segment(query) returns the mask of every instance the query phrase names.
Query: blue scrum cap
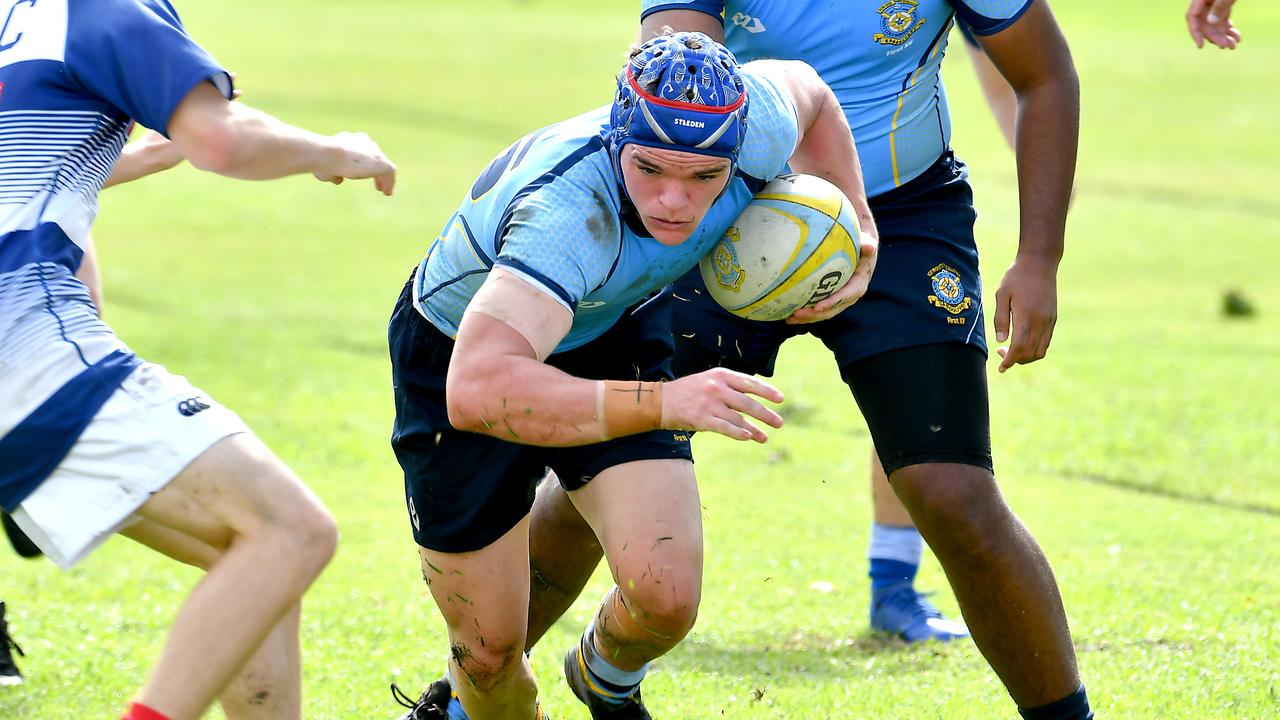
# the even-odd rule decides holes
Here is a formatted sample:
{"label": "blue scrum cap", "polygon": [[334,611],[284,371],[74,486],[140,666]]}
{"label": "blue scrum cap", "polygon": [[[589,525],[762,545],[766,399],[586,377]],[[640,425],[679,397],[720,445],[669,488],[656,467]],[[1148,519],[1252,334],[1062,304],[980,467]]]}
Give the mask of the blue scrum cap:
{"label": "blue scrum cap", "polygon": [[657,37],[645,43],[631,58],[618,77],[618,90],[611,112],[610,148],[619,182],[621,178],[620,153],[625,145],[631,143],[652,147],[728,158],[734,167],[746,132],[748,103],[747,92],[736,59],[729,50],[702,33],[681,32]]}

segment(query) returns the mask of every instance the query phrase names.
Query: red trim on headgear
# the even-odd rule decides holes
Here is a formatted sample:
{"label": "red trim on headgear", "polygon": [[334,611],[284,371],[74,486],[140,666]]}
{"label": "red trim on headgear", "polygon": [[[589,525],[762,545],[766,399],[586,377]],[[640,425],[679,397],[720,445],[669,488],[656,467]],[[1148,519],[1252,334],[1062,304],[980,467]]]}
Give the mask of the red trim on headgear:
{"label": "red trim on headgear", "polygon": [[697,112],[717,114],[729,114],[738,110],[745,101],[747,96],[745,87],[737,100],[729,106],[712,106],[673,100],[667,100],[647,92],[639,86],[632,72],[631,66],[627,65],[626,71],[628,82],[634,91],[646,100],[657,105],[673,109],[686,110]]}

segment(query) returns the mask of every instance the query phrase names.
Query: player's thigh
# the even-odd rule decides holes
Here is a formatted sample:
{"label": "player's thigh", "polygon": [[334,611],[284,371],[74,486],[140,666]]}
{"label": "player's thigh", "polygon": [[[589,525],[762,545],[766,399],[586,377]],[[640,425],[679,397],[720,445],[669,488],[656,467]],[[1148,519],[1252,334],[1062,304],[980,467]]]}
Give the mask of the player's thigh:
{"label": "player's thigh", "polygon": [[896,350],[873,356],[848,365],[842,371],[843,378],[850,387],[867,422],[878,456],[891,479],[896,471],[909,466],[929,464],[959,464],[977,467],[989,473],[992,468],[989,412],[985,355],[978,347],[961,343],[935,343]]}
{"label": "player's thigh", "polygon": [[494,653],[514,656],[523,651],[529,592],[528,540],[529,522],[527,516],[495,541],[476,551],[453,553],[419,547],[423,576],[431,593],[447,624],[458,662],[465,665],[460,654]]}
{"label": "player's thigh", "polygon": [[645,584],[664,584],[696,597],[700,583],[703,560],[703,543],[700,501],[692,463],[686,460],[641,460],[608,467],[587,484],[571,493],[571,498],[598,536],[618,585],[629,590]]}
{"label": "player's thigh", "polygon": [[[313,497],[253,438],[240,418],[182,378],[154,364],[144,363],[131,371],[93,416],[51,474],[19,507],[14,519],[29,525],[51,558],[66,568],[85,556],[108,537],[144,515],[218,548],[227,545],[234,533],[253,528],[252,518],[267,513],[283,522],[297,519],[299,531],[307,531],[313,515],[330,522]],[[234,453],[234,457],[267,457],[271,462],[232,462],[230,448],[244,448],[255,445],[255,451]],[[197,472],[210,478],[197,485],[191,479]]]}
{"label": "player's thigh", "polygon": [[538,486],[530,523],[530,566],[539,590],[555,592],[576,592],[591,574],[599,560],[602,550],[594,531],[571,501],[567,492],[554,474],[550,474]]}
{"label": "player's thigh", "polygon": [[293,535],[331,535],[332,520],[319,498],[296,477],[260,440],[250,433],[239,433],[222,439],[206,450],[139,509],[138,514],[163,526],[180,531],[212,547],[220,549],[228,546],[236,536],[259,534],[271,530],[281,530]]}
{"label": "player's thigh", "polygon": [[222,556],[223,550],[213,546],[180,530],[166,526],[142,517],[137,517],[134,522],[121,530],[120,534],[182,563],[207,570]]}

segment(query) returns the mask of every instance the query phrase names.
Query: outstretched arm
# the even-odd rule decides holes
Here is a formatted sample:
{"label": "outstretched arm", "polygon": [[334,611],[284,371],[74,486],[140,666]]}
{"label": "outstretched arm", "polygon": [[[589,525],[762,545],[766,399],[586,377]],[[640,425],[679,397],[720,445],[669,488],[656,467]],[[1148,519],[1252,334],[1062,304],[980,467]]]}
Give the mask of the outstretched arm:
{"label": "outstretched arm", "polygon": [[211,83],[200,83],[190,91],[170,118],[167,131],[182,155],[198,168],[235,178],[261,180],[310,173],[323,181],[339,184],[345,179],[373,178],[377,189],[388,196],[393,192],[396,168],[369,137],[362,133],[341,133],[331,136],[323,136],[288,124],[240,102],[229,102]]}
{"label": "outstretched arm", "polygon": [[1031,363],[1046,356],[1057,318],[1056,272],[1063,253],[1066,218],[1074,175],[1079,129],[1079,83],[1068,46],[1045,0],[1036,0],[1019,20],[1002,32],[979,38],[980,44],[1015,92],[1018,106],[1015,149],[1017,162],[1020,210],[1019,244],[1017,254],[996,293],[995,326],[997,342],[1009,341],[1009,347],[999,349],[1001,373],[1015,364]]}

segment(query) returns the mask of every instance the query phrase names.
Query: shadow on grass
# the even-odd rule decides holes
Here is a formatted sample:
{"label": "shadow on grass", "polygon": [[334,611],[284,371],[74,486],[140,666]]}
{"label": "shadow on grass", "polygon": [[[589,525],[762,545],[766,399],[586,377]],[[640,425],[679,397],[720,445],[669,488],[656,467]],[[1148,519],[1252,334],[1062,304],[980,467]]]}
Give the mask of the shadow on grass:
{"label": "shadow on grass", "polygon": [[1166,498],[1194,504],[1241,511],[1271,517],[1280,517],[1280,508],[1265,504],[1219,498],[1209,495],[1188,493],[1147,483],[1139,479],[1113,477],[1088,473],[1078,473],[1067,470],[1052,471],[1055,476],[1072,481],[1080,481],[1143,494]]}
{"label": "shadow on grass", "polygon": [[892,636],[881,634],[867,634],[850,637],[835,637],[805,633],[796,633],[788,636],[761,637],[749,642],[734,642],[716,638],[690,638],[661,660],[662,667],[674,671],[691,671],[729,676],[798,674],[813,677],[848,677],[851,672],[861,672],[874,667],[878,672],[893,674],[933,671],[948,657],[977,652],[969,640],[951,644],[933,643],[910,645]]}

